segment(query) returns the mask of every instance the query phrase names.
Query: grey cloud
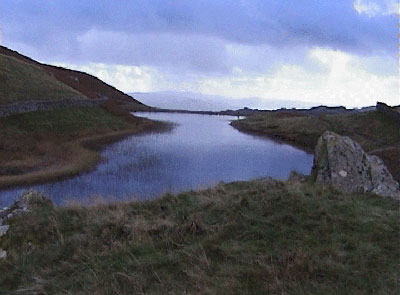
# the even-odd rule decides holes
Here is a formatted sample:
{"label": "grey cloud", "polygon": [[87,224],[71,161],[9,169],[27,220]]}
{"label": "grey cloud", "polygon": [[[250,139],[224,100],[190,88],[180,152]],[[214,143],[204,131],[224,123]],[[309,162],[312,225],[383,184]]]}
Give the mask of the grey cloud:
{"label": "grey cloud", "polygon": [[[95,30],[91,30],[78,38],[80,54],[81,58],[85,60],[90,59],[95,62],[142,65],[148,65],[166,67],[173,67],[181,71],[188,67],[199,72],[225,72],[229,70],[226,65],[225,44],[219,39],[198,35],[179,35],[166,33],[164,34],[132,34],[109,32],[103,32]],[[92,52],[96,52],[96,56],[91,56]]]}
{"label": "grey cloud", "polygon": [[[6,42],[25,44],[38,50],[41,59],[89,62],[107,62],[139,65],[146,64],[198,71],[225,72],[235,65],[257,70],[262,67],[270,67],[278,60],[292,60],[297,63],[296,58],[282,56],[292,50],[316,46],[328,47],[365,55],[380,54],[395,56],[397,52],[397,17],[393,15],[370,17],[356,12],[350,0],[323,1],[319,0],[276,1],[256,0],[226,1],[222,0],[189,1],[185,0],[129,0],[109,1],[103,0],[35,1],[7,0],[2,3],[0,15]],[[227,47],[230,43],[253,47],[253,53],[248,52],[233,58]],[[264,52],[258,48],[273,48]]]}

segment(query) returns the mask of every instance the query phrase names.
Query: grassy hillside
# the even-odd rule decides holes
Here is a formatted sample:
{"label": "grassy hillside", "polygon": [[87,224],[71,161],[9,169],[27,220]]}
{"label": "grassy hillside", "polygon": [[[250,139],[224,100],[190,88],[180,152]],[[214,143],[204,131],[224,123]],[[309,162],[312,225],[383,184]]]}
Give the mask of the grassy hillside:
{"label": "grassy hillside", "polygon": [[51,100],[77,98],[85,98],[81,93],[62,83],[50,75],[44,70],[37,66],[23,62],[15,58],[0,54],[0,104],[4,104],[24,101],[29,100]]}
{"label": "grassy hillside", "polygon": [[42,64],[35,61],[16,52],[0,46],[0,104],[4,104],[32,100],[54,100],[68,98],[99,98],[108,97],[109,99],[99,107],[71,108],[21,114],[0,119],[0,189],[21,184],[31,184],[73,175],[92,168],[100,159],[99,153],[90,148],[98,145],[94,143],[113,141],[126,135],[147,131],[161,130],[167,125],[133,116],[128,110],[148,109],[146,106],[96,78],[87,74]]}
{"label": "grassy hillside", "polygon": [[113,108],[118,107],[131,110],[137,110],[148,109],[148,107],[126,94],[107,84],[95,77],[86,73],[43,64],[36,61],[17,52],[2,46],[0,46],[0,54],[15,58],[26,63],[37,66],[41,68],[60,82],[74,89],[89,98],[108,97],[110,100],[109,105],[113,105]]}
{"label": "grassy hillside", "polygon": [[87,208],[78,207],[56,208],[44,202],[26,216],[12,220],[10,232],[1,241],[9,255],[6,261],[0,264],[0,292],[34,292],[48,294],[302,294],[383,294],[398,294],[397,280],[399,273],[398,233],[399,229],[398,205],[395,201],[371,195],[349,195],[304,184],[260,180],[220,185],[206,191],[169,195],[155,201],[94,206]]}
{"label": "grassy hillside", "polygon": [[290,143],[300,147],[308,151],[313,152],[318,139],[324,131],[329,130],[342,135],[348,136],[359,143],[368,152],[380,156],[396,179],[400,180],[399,150],[400,134],[400,126],[393,120],[378,112],[371,112],[341,115],[308,116],[290,113],[282,113],[277,112],[268,114],[248,117],[245,119],[232,122],[232,126],[242,131],[263,135]]}

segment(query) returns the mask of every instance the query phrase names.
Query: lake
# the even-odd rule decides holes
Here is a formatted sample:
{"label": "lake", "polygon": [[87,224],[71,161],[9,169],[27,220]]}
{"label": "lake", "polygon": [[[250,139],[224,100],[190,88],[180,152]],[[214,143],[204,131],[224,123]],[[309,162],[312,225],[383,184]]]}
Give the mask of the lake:
{"label": "lake", "polygon": [[130,137],[108,146],[101,151],[102,161],[96,168],[91,171],[66,180],[27,187],[21,187],[0,192],[0,206],[8,206],[24,191],[31,188],[43,192],[51,197],[55,204],[64,205],[71,201],[77,201],[81,203],[92,202],[99,198],[107,202],[112,201],[145,200],[157,197],[168,192],[173,193],[210,187],[222,181],[227,182],[267,177],[271,177],[284,180],[288,178],[291,169],[308,175],[312,166],[313,156],[289,145],[279,143],[263,138],[241,133],[228,124],[237,117],[170,113],[136,113],[136,115],[158,120],[173,122],[176,126],[172,131],[165,133],[154,133]]}

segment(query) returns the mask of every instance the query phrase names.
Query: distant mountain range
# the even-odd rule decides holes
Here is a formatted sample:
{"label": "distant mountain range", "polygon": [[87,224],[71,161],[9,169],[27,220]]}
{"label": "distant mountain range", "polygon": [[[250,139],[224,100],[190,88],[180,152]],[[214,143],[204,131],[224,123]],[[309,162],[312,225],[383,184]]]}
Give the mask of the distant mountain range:
{"label": "distant mountain range", "polygon": [[295,100],[265,99],[256,97],[242,98],[231,98],[222,96],[199,94],[201,93],[185,92],[164,91],[160,92],[148,92],[150,93],[136,92],[130,93],[134,98],[149,106],[168,109],[177,109],[195,111],[221,111],[229,109],[233,109],[234,110],[246,107],[253,109],[264,109],[271,110],[283,108],[309,108],[316,105],[316,103],[303,102]]}

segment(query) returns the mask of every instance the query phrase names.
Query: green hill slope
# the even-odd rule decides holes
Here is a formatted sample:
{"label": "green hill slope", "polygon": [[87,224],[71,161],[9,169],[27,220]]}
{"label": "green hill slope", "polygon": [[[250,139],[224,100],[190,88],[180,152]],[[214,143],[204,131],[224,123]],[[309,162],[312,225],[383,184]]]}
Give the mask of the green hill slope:
{"label": "green hill slope", "polygon": [[[93,99],[104,97],[108,97],[109,99],[107,105],[103,107],[112,113],[117,113],[121,116],[121,110],[147,110],[150,108],[132,97],[120,91],[114,87],[89,74],[82,72],[44,64],[38,62],[17,52],[0,45],[0,54],[5,56],[12,57],[27,64],[33,65],[40,68],[60,82],[72,88],[88,98]],[[3,71],[0,63],[0,72]],[[119,111],[115,111],[117,107]]]}
{"label": "green hill slope", "polygon": [[59,81],[39,67],[19,60],[18,59],[0,54],[0,104],[5,104],[30,100],[46,100],[69,99],[84,98],[85,96],[68,86]]}

